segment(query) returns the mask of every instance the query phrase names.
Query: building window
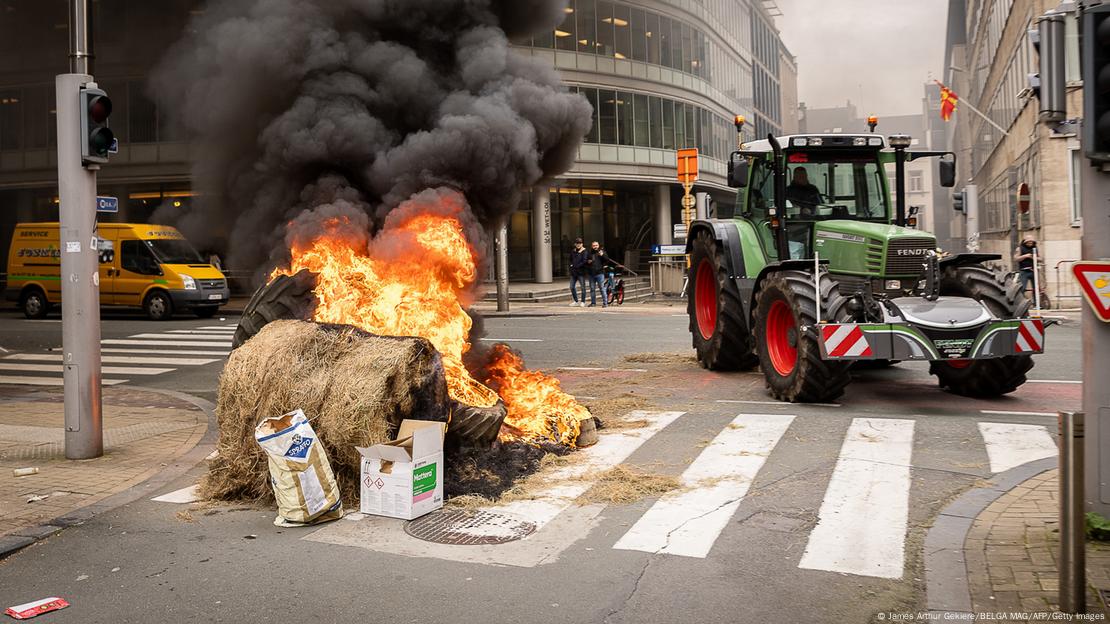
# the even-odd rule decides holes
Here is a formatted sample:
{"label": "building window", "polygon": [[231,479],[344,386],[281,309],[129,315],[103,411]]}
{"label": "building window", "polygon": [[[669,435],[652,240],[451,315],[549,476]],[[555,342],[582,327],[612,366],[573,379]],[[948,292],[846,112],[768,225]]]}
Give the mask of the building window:
{"label": "building window", "polygon": [[646,30],[645,34],[646,40],[646,44],[647,62],[658,65],[661,64],[660,57],[660,15],[650,12],[646,14]]}
{"label": "building window", "polygon": [[578,52],[596,54],[598,44],[596,40],[597,22],[596,5],[595,0],[577,0],[576,10],[577,30],[576,38]]}
{"label": "building window", "polygon": [[19,150],[23,148],[23,92],[18,90],[0,91],[0,150]]}
{"label": "building window", "polygon": [[598,143],[599,139],[598,92],[595,88],[580,88],[579,92],[585,95],[592,108],[592,116],[590,128],[583,140],[588,143]]}
{"label": "building window", "polygon": [[634,109],[635,145],[642,147],[650,147],[649,118],[648,95],[636,94],[634,97]]}
{"label": "building window", "polygon": [[615,54],[616,58],[625,59],[631,58],[632,54],[631,31],[630,25],[631,19],[631,10],[627,5],[619,4],[615,4],[612,22],[615,35]]}
{"label": "building window", "polygon": [[572,1],[568,6],[562,23],[558,26],[554,32],[556,49],[562,50],[573,51],[576,49],[576,34],[575,21],[574,4]]}
{"label": "building window", "polygon": [[660,98],[652,96],[649,100],[649,118],[650,146],[654,148],[662,148],[662,107]]}
{"label": "building window", "polygon": [[611,2],[599,1],[597,4],[597,53],[606,56],[613,56],[615,52],[613,5]]}
{"label": "building window", "polygon": [[599,90],[599,102],[600,142],[606,144],[617,144],[617,129],[616,106],[617,101],[616,92],[611,90]]}
{"label": "building window", "polygon": [[625,92],[617,92],[616,102],[617,114],[617,127],[618,131],[617,142],[621,145],[625,145],[630,146],[634,144],[633,109],[632,94]]}
{"label": "building window", "polygon": [[919,171],[908,171],[907,188],[907,192],[915,193],[924,192],[923,172]]}
{"label": "building window", "polygon": [[1070,185],[1070,225],[1073,227],[1081,227],[1082,223],[1082,209],[1081,180],[1083,161],[1081,151],[1078,147],[1069,148],[1069,165],[1068,170]]}

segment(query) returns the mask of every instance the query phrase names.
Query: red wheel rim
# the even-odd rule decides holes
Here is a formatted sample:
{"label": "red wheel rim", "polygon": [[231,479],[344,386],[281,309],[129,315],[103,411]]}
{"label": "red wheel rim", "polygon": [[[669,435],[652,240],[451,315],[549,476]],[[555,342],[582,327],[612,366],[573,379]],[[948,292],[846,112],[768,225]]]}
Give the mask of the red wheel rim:
{"label": "red wheel rim", "polygon": [[716,327],[718,307],[717,300],[717,286],[716,271],[709,259],[703,259],[698,268],[695,281],[695,311],[698,328],[704,339],[709,340],[713,335]]}
{"label": "red wheel rim", "polygon": [[950,360],[945,361],[947,365],[953,368],[960,369],[966,368],[972,364],[972,360],[966,359],[954,359]]}
{"label": "red wheel rim", "polygon": [[787,376],[794,370],[797,360],[797,347],[791,344],[791,335],[795,335],[796,346],[796,323],[790,307],[783,300],[777,300],[772,303],[766,322],[766,341],[769,358],[777,373],[783,376]]}

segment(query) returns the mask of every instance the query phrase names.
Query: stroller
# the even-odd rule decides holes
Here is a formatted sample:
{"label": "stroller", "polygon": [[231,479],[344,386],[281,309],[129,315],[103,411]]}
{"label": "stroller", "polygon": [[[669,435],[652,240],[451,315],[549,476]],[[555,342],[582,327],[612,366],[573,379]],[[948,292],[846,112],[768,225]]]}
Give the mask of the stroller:
{"label": "stroller", "polygon": [[[605,281],[608,294],[609,292],[608,305],[619,305],[623,304],[625,293],[625,287],[623,279],[620,274],[613,271],[612,267],[608,267],[605,274]],[[634,277],[637,273],[628,269],[622,265],[616,265],[621,269],[622,273],[626,272]]]}

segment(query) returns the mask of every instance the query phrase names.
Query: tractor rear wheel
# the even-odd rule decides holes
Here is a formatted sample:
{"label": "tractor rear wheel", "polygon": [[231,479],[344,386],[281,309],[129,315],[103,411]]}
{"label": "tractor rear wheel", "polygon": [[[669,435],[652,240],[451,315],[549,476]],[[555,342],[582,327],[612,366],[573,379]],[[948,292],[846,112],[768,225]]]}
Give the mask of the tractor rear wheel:
{"label": "tractor rear wheel", "polygon": [[755,325],[757,350],[767,387],[776,399],[792,402],[817,402],[830,401],[839,397],[850,380],[850,362],[822,360],[816,330],[816,300],[821,296],[821,311],[823,320],[843,320],[846,299],[841,296],[834,280],[821,273],[820,296],[816,291],[812,274],[801,271],[782,271],[768,276],[762,283],[756,297]]}
{"label": "tractor rear wheel", "polygon": [[316,275],[305,269],[293,275],[279,275],[259,288],[254,294],[244,309],[233,338],[232,349],[237,348],[260,331],[268,323],[275,320],[311,320],[316,303],[314,291],[316,284]]}
{"label": "tractor rear wheel", "polygon": [[715,370],[744,370],[753,368],[760,362],[752,350],[752,340],[737,287],[729,275],[725,258],[726,250],[707,230],[700,230],[693,240],[691,258],[691,281],[688,285],[688,303],[689,327],[699,363],[705,368]]}
{"label": "tractor rear wheel", "polygon": [[[937,376],[940,385],[959,395],[973,397],[989,397],[998,396],[1014,391],[1026,381],[1025,373],[1034,366],[1030,355],[1017,355],[990,359],[933,361],[930,365],[930,373]],[[984,304],[997,318],[1008,319],[1027,317],[1031,302],[1023,296],[1016,282],[1007,283],[1000,274],[984,267],[972,265],[945,269],[941,277],[940,292],[941,296],[969,297]]]}

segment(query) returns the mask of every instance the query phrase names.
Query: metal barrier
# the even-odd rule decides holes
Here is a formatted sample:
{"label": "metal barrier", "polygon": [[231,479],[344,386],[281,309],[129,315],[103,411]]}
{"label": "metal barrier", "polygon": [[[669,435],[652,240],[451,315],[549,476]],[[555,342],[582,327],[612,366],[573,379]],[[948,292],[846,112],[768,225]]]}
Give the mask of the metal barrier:
{"label": "metal barrier", "polygon": [[1070,266],[1082,260],[1076,259],[1067,259],[1055,263],[1054,291],[1053,299],[1056,303],[1055,307],[1060,308],[1064,307],[1062,304],[1064,300],[1074,300],[1077,304],[1081,303],[1082,296],[1079,285],[1073,278]]}
{"label": "metal barrier", "polygon": [[660,259],[650,261],[649,268],[650,280],[653,294],[678,295],[682,293],[684,282],[686,266],[685,257],[677,257],[673,259]]}
{"label": "metal barrier", "polygon": [[1080,412],[1058,412],[1058,423],[1060,440],[1059,459],[1059,521],[1060,541],[1059,572],[1059,596],[1060,610],[1065,613],[1084,613],[1086,608],[1085,530],[1084,497],[1084,414]]}

